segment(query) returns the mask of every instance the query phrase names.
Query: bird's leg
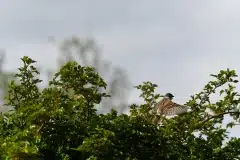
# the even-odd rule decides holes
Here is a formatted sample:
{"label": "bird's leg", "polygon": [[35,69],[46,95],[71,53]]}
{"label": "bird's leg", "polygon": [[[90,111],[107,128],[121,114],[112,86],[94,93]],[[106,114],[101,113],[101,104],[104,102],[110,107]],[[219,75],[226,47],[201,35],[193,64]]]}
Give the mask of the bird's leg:
{"label": "bird's leg", "polygon": [[156,115],[155,118],[153,120],[153,124],[157,125],[159,120],[159,119]]}
{"label": "bird's leg", "polygon": [[161,123],[162,119],[162,115],[163,116],[161,113],[160,115],[156,115],[154,119],[153,120],[153,124],[157,125],[157,124]]}

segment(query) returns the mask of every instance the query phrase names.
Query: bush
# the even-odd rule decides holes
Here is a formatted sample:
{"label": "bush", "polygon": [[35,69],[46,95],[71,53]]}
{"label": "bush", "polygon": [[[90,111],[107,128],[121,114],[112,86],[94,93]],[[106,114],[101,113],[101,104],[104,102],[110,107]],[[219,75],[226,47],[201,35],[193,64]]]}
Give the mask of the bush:
{"label": "bush", "polygon": [[[130,115],[119,114],[114,110],[106,114],[96,114],[95,105],[100,103],[103,98],[110,96],[103,92],[101,88],[106,89],[107,85],[101,77],[96,73],[94,68],[81,66],[74,62],[70,62],[66,64],[57,72],[47,88],[41,90],[36,86],[42,81],[37,78],[39,73],[33,65],[35,61],[27,57],[22,57],[23,67],[19,68],[19,73],[15,75],[18,79],[17,83],[13,81],[9,84],[9,89],[6,105],[15,106],[15,111],[6,113],[0,117],[0,151],[1,159],[38,159],[42,158],[51,160],[56,159],[62,159],[66,160],[75,159],[119,159],[136,160],[140,159],[207,160],[217,160],[221,159],[228,160],[238,159],[240,155],[240,138],[232,138],[225,142],[228,138],[227,133],[227,128],[235,126],[233,122],[224,127],[222,122],[224,115],[229,115],[233,118],[234,122],[239,122],[239,106],[240,100],[239,95],[235,90],[236,81],[237,76],[234,70],[221,71],[216,75],[211,75],[216,79],[209,82],[200,93],[193,96],[187,105],[191,107],[191,111],[171,119],[162,118],[162,125],[153,125],[152,120],[155,115],[151,111],[157,99],[161,95],[153,93],[157,85],[150,82],[145,82],[135,88],[142,90],[141,98],[144,98],[145,103],[141,105],[134,104],[130,106]],[[210,96],[217,93],[221,96],[220,100],[216,103],[211,102]],[[204,111],[209,108],[215,114],[209,115]]]}

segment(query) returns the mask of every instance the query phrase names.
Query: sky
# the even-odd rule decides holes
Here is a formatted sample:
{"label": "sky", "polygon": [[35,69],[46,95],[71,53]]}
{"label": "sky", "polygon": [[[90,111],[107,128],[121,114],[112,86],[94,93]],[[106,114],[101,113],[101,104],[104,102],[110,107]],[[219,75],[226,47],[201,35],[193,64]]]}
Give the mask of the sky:
{"label": "sky", "polygon": [[[207,82],[211,79],[209,75],[225,68],[235,69],[239,75],[240,42],[240,0],[234,0],[229,1],[223,0],[200,0],[196,1],[190,0],[153,0],[149,1],[145,0],[123,0],[119,1],[107,0],[70,0],[66,1],[62,0],[0,0],[0,48],[4,49],[7,55],[5,70],[15,70],[21,65],[20,58],[25,55],[37,60],[39,65],[48,68],[52,68],[56,67],[55,61],[58,52],[56,45],[49,43],[48,38],[53,36],[58,42],[68,37],[75,36],[81,37],[90,36],[94,37],[101,48],[104,58],[109,60],[115,65],[126,69],[132,84],[137,85],[145,81],[150,81],[159,85],[158,92],[162,94],[170,92],[176,96],[175,101],[179,103],[183,103],[187,101],[191,95],[199,92]],[[138,101],[138,92],[133,89],[129,101],[132,102]],[[231,131],[232,135],[240,135],[240,128]]]}

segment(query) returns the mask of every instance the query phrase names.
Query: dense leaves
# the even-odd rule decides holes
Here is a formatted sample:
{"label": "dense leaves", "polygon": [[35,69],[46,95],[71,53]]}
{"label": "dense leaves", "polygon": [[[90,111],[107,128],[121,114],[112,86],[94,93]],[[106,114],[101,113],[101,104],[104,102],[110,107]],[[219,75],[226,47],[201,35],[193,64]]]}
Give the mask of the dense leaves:
{"label": "dense leaves", "polygon": [[[92,67],[81,66],[75,62],[70,62],[66,64],[57,72],[47,88],[40,90],[37,86],[42,81],[38,79],[39,73],[34,66],[35,61],[27,57],[22,57],[23,67],[19,68],[19,73],[16,75],[17,81],[10,82],[8,96],[6,97],[7,105],[15,106],[15,110],[0,116],[0,153],[1,159],[66,159],[119,159],[134,160],[143,159],[204,160],[217,160],[222,159],[227,160],[240,159],[240,138],[228,138],[227,128],[233,126],[240,121],[239,117],[240,113],[239,109],[240,97],[234,86],[238,83],[236,74],[234,70],[222,70],[218,75],[212,75],[215,79],[207,84],[201,92],[191,97],[187,105],[191,107],[191,111],[170,119],[161,116],[161,124],[155,125],[151,122],[156,115],[152,110],[160,95],[153,92],[158,85],[147,82],[135,87],[143,92],[140,97],[144,99],[145,103],[140,105],[132,104],[130,107],[130,115],[119,114],[114,110],[106,114],[97,114],[95,107],[98,104],[105,98],[112,98],[103,91],[108,86],[104,81]],[[232,117],[233,121],[226,126],[223,125],[224,114]],[[219,95],[219,99],[216,103],[211,100],[212,95]],[[211,114],[205,110],[211,110]]]}

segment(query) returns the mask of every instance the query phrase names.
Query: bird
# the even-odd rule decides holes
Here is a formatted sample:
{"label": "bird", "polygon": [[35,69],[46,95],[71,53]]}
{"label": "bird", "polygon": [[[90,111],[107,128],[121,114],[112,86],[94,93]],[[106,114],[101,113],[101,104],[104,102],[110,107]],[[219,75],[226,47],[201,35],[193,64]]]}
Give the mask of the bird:
{"label": "bird", "polygon": [[[162,100],[157,103],[154,107],[154,111],[158,114],[156,115],[165,116],[170,116],[179,115],[188,111],[189,107],[186,107],[188,106],[178,104],[172,101],[174,96],[170,93],[166,93]],[[159,119],[155,117],[154,122],[155,123],[156,123],[160,120]]]}

